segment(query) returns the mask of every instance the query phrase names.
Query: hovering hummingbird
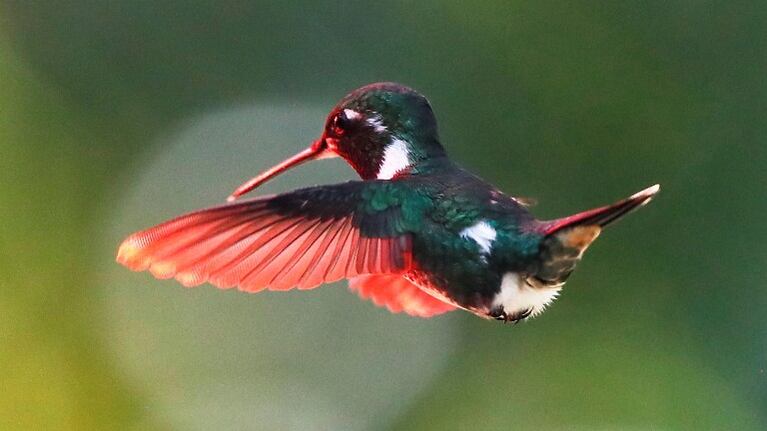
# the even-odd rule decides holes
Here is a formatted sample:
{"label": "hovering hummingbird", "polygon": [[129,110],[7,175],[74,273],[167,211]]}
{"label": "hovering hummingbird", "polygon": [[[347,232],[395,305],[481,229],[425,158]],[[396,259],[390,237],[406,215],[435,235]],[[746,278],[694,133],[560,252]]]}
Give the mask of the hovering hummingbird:
{"label": "hovering hummingbird", "polygon": [[[359,88],[343,98],[327,117],[322,135],[306,149],[241,185],[228,199],[230,203],[186,214],[128,237],[120,246],[116,261],[135,271],[148,270],[159,279],[174,278],[187,287],[207,282],[223,289],[235,287],[245,291],[309,289],[344,278],[349,279],[349,287],[363,298],[394,311],[424,318],[461,308],[483,318],[516,322],[540,314],[558,295],[580,258],[604,227],[650,201],[660,188],[657,184],[616,203],[555,220],[541,221],[534,218],[521,200],[505,194],[450,160],[439,139],[436,118],[427,99],[412,89],[395,83],[376,83]],[[281,194],[240,201],[235,199],[285,171],[307,161],[340,156],[350,164],[363,180],[311,187]]]}

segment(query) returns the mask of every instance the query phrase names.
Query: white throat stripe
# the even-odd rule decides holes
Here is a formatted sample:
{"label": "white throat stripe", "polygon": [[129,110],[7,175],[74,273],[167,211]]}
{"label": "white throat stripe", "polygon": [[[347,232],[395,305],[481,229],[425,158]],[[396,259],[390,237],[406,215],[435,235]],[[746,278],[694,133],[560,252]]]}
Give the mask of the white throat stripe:
{"label": "white throat stripe", "polygon": [[377,175],[377,179],[386,180],[392,179],[397,173],[406,169],[411,165],[409,157],[408,144],[404,141],[397,138],[394,138],[390,144],[385,148],[383,159]]}

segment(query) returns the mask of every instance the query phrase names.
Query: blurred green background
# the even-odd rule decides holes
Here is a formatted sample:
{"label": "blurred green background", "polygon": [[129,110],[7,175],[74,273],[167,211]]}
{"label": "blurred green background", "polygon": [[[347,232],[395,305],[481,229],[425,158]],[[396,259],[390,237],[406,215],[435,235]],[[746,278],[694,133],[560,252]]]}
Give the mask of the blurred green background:
{"label": "blurred green background", "polygon": [[[763,2],[646,1],[638,2],[404,2],[90,1],[0,2],[0,429],[267,430],[320,429],[767,430],[767,290],[764,286],[767,136],[767,5]],[[602,235],[570,281],[561,299],[543,316],[520,326],[499,325],[459,312],[425,321],[391,314],[349,294],[343,283],[310,292],[251,295],[206,288],[188,290],[125,270],[113,262],[116,246],[125,235],[184,211],[220,202],[239,182],[300,149],[320,132],[326,111],[350,89],[379,80],[400,81],[428,95],[440,121],[442,140],[454,158],[510,194],[537,197],[536,216],[551,218],[607,203],[659,181],[664,188],[658,200]],[[339,160],[305,166],[263,188],[271,192],[353,177]]]}

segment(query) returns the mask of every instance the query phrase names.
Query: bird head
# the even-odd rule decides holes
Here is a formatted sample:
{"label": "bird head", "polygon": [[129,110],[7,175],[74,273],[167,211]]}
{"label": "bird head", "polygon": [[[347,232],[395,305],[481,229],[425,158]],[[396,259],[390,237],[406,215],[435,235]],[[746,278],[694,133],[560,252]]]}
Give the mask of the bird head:
{"label": "bird head", "polygon": [[426,98],[414,90],[396,83],[375,83],[357,89],[345,96],[331,111],[327,118],[321,136],[306,149],[265,171],[242,185],[229,197],[230,201],[248,192],[285,171],[311,160],[338,157],[344,158],[363,179],[391,179],[404,173],[409,173],[420,162],[429,158],[444,155],[444,150],[439,142],[436,119],[429,103]]}

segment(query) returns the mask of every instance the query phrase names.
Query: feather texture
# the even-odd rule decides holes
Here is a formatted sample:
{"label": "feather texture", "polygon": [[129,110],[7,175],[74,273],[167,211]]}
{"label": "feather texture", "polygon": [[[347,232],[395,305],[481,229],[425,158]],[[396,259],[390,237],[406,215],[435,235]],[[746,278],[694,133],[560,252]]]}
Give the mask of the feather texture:
{"label": "feather texture", "polygon": [[[208,282],[220,288],[238,287],[242,290],[252,292],[264,290],[310,289],[321,284],[364,274],[401,273],[411,266],[411,238],[408,233],[390,228],[402,224],[388,219],[399,215],[396,211],[377,212],[361,211],[363,187],[372,187],[356,181],[335,186],[317,187],[276,196],[254,199],[192,212],[130,236],[120,245],[117,261],[135,271],[148,270],[159,279],[174,278],[186,286],[195,286]],[[382,224],[376,228],[361,229],[365,223]],[[372,236],[366,231],[377,232],[378,236]]]}
{"label": "feather texture", "polygon": [[349,279],[349,289],[357,292],[361,298],[371,300],[375,305],[386,308],[393,313],[406,313],[410,315],[425,318],[445,313],[457,309],[454,305],[442,301],[428,294],[402,276],[394,275],[363,275]]}

